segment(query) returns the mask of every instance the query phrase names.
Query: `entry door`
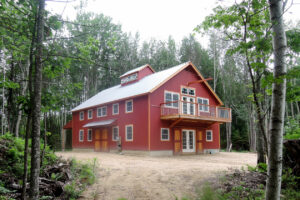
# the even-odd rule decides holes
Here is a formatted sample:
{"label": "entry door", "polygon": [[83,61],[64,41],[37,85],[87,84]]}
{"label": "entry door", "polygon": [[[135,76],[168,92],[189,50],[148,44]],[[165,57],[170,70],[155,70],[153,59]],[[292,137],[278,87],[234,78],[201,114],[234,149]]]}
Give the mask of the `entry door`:
{"label": "entry door", "polygon": [[193,130],[183,130],[182,133],[182,152],[195,152],[195,131]]}
{"label": "entry door", "polygon": [[182,99],[183,103],[182,101],[182,113],[185,114],[191,115],[195,115],[195,98],[183,96]]}
{"label": "entry door", "polygon": [[102,142],[101,147],[102,145],[102,151],[107,151],[108,149],[107,145],[107,141],[108,135],[107,128],[106,128],[102,130]]}
{"label": "entry door", "polygon": [[100,147],[101,149],[100,144],[100,129],[96,129],[95,132],[95,145],[94,150],[96,151],[100,151]]}

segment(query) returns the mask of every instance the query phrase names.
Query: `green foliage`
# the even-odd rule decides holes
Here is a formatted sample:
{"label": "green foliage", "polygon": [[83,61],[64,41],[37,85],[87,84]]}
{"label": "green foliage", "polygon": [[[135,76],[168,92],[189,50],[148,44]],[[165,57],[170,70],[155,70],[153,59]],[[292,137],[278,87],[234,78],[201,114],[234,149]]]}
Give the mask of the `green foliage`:
{"label": "green foliage", "polygon": [[265,163],[260,163],[254,167],[249,165],[247,165],[248,169],[248,171],[255,172],[266,173],[267,171],[267,164]]}
{"label": "green foliage", "polygon": [[285,127],[284,125],[285,131],[284,139],[299,139],[300,137],[300,115],[299,115],[294,118],[290,117],[288,117],[289,119],[285,121]]}
{"label": "green foliage", "polygon": [[205,184],[202,188],[198,195],[197,200],[224,200],[224,199],[220,194],[218,190],[216,193],[216,190],[212,188],[209,184]]}

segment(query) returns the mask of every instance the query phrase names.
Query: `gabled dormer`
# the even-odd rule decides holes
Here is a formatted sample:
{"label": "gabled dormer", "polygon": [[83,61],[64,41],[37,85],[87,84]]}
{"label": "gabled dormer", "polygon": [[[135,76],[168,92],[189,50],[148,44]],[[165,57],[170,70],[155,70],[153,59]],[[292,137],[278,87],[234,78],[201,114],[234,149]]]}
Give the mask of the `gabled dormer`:
{"label": "gabled dormer", "polygon": [[146,76],[150,75],[154,73],[156,73],[155,72],[152,67],[148,64],[142,66],[129,71],[120,76],[122,86],[125,85],[136,82],[140,80]]}

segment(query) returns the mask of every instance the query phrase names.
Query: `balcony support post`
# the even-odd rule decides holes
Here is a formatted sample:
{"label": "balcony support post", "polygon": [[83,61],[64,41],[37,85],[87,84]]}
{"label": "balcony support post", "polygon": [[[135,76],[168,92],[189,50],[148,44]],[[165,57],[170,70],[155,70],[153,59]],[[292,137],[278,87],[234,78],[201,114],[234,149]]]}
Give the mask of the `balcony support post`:
{"label": "balcony support post", "polygon": [[172,128],[181,121],[182,121],[182,118],[178,118],[177,120],[173,122],[170,126],[170,128]]}

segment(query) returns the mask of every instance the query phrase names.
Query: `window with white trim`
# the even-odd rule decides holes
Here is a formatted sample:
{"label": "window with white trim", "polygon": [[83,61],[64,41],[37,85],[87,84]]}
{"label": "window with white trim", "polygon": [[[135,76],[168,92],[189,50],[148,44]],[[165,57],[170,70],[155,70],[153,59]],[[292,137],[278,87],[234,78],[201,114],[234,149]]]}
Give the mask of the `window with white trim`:
{"label": "window with white trim", "polygon": [[120,127],[117,126],[113,127],[112,132],[112,141],[117,141],[119,138],[119,128]]}
{"label": "window with white trim", "polygon": [[128,113],[133,112],[133,100],[127,100],[129,101],[125,101],[125,112]]}
{"label": "window with white trim", "polygon": [[126,137],[126,141],[133,141],[133,125],[126,125],[125,127]]}
{"label": "window with white trim", "polygon": [[[174,92],[165,91],[165,103],[166,103],[168,104],[165,104],[166,107],[177,108],[178,108],[179,102],[178,104],[179,98],[179,94]],[[173,102],[172,103],[168,103],[169,102]]]}
{"label": "window with white trim", "polygon": [[92,129],[88,129],[88,133],[87,138],[88,141],[92,141]]}
{"label": "window with white trim", "polygon": [[84,141],[84,130],[79,130],[79,141],[82,142]]}
{"label": "window with white trim", "polygon": [[195,89],[183,87],[181,89],[181,93],[185,95],[190,95],[195,96]]}
{"label": "window with white trim", "polygon": [[80,120],[84,120],[84,111],[81,111],[79,114],[79,118]]}
{"label": "window with white trim", "polygon": [[89,110],[88,111],[88,119],[92,119],[93,117],[93,110],[91,109]]}
{"label": "window with white trim", "polygon": [[161,141],[169,141],[169,128],[161,128]]}
{"label": "window with white trim", "polygon": [[213,134],[212,130],[206,130],[206,141],[213,141],[213,135],[212,132]]}
{"label": "window with white trim", "polygon": [[107,116],[107,106],[105,106],[97,108],[97,117],[100,117]]}
{"label": "window with white trim", "polygon": [[112,114],[115,115],[119,114],[119,103],[115,103],[117,104],[113,104],[112,107],[113,111]]}
{"label": "window with white trim", "polygon": [[205,98],[201,98],[199,97],[197,98],[198,104],[198,108],[199,112],[209,112],[209,106],[205,106],[205,105],[209,105],[209,99]]}

